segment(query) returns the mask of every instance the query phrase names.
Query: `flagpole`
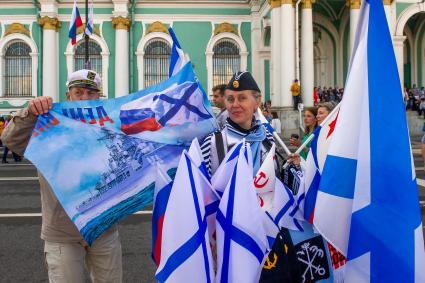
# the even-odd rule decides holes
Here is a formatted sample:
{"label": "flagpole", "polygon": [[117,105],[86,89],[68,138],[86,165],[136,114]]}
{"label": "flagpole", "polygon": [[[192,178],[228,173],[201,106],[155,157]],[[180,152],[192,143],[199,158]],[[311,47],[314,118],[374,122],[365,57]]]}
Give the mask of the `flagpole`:
{"label": "flagpole", "polygon": [[[274,131],[272,133],[275,139],[284,150],[287,155],[291,154],[291,151],[289,149],[277,133],[278,132]],[[257,114],[260,119],[260,120],[267,121],[263,114],[259,108],[257,108]]]}
{"label": "flagpole", "polygon": [[[85,50],[85,68],[87,69],[91,69],[89,58],[89,37],[84,29]],[[85,23],[85,29],[87,29],[88,23],[88,0],[85,0],[85,14],[86,18]]]}

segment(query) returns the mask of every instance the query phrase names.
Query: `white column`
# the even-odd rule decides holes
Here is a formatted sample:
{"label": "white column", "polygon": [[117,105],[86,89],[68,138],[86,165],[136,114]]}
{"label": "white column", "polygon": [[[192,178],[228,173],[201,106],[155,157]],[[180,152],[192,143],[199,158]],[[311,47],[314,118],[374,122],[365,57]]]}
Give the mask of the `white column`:
{"label": "white column", "polygon": [[4,62],[4,55],[3,50],[0,50],[0,97],[3,97],[4,95],[4,82],[3,78],[4,74],[4,67],[5,69]]}
{"label": "white column", "polygon": [[115,48],[115,97],[120,97],[129,94],[129,38],[128,31],[130,24],[129,18],[119,16],[114,18],[112,22],[115,29],[116,29]]}
{"label": "white column", "polygon": [[396,58],[399,75],[401,86],[402,90],[403,89],[404,83],[404,42],[406,38],[406,36],[394,36],[393,40],[394,50]]}
{"label": "white column", "polygon": [[60,26],[60,23],[57,18],[52,18],[45,16],[39,20],[39,24],[43,27],[43,55],[42,78],[43,88],[42,95],[52,97],[54,102],[58,102],[59,100],[58,70],[58,57],[58,37],[57,32]]}
{"label": "white column", "polygon": [[313,101],[314,75],[314,56],[313,27],[312,8],[312,4],[311,0],[306,0],[302,2],[301,19],[301,90],[304,106],[313,106],[314,102]]}
{"label": "white column", "polygon": [[396,4],[394,0],[383,0],[384,7],[386,16],[388,22],[389,30],[392,37],[395,32],[395,30],[394,30],[396,23],[396,8],[395,4]]}
{"label": "white column", "polygon": [[291,107],[293,105],[293,101],[290,89],[292,83],[295,78],[295,20],[294,9],[292,0],[282,0],[281,11],[281,46],[280,50],[281,54],[281,71],[280,76],[281,86],[281,106],[287,107]]}
{"label": "white column", "polygon": [[351,52],[353,48],[358,21],[360,13],[360,9],[361,1],[359,0],[350,0],[350,47],[349,52],[350,50],[350,55],[351,57]]}
{"label": "white column", "polygon": [[253,76],[259,84],[264,84],[264,82],[260,82],[261,75],[260,74],[260,67],[261,63],[260,61],[259,52],[261,45],[261,17],[259,13],[260,8],[260,4],[258,0],[253,0],[255,1],[251,1],[251,18],[252,16],[251,25],[251,58],[252,74]]}
{"label": "white column", "polygon": [[32,61],[32,96],[37,97],[37,81],[38,59],[38,53],[32,52],[30,54]]}
{"label": "white column", "polygon": [[277,106],[282,106],[281,95],[281,57],[282,53],[281,46],[281,19],[280,0],[276,1],[272,1],[271,4],[272,8],[271,13],[271,21],[272,19],[271,28],[271,58],[270,67],[271,71],[270,75],[271,79],[271,95],[272,105]]}

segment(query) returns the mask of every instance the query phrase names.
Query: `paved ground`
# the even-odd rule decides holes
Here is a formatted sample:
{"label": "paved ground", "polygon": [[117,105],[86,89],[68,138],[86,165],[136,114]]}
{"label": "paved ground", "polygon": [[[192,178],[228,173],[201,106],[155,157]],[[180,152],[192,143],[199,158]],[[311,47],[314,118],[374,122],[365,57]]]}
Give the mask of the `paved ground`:
{"label": "paved ground", "polygon": [[[40,197],[35,168],[27,160],[17,164],[10,159],[10,164],[0,164],[0,282],[47,282],[47,273],[44,265],[42,243],[39,237],[41,227],[40,206]],[[124,282],[155,282],[152,280],[155,269],[150,257],[151,236],[150,215],[133,215],[120,223],[119,228],[122,241]],[[420,137],[413,137],[412,141],[418,184],[423,220],[425,212],[424,206],[425,202],[425,173],[420,152]],[[4,149],[0,148],[0,154]]]}

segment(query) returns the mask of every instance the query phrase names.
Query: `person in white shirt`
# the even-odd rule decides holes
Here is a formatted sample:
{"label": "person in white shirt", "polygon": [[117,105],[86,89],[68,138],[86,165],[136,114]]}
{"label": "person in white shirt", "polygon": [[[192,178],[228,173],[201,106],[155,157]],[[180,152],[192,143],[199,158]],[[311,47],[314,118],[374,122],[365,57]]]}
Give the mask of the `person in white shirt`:
{"label": "person in white shirt", "polygon": [[280,137],[282,131],[282,127],[281,122],[278,116],[277,112],[273,112],[271,113],[273,118],[271,122],[270,123],[272,127]]}

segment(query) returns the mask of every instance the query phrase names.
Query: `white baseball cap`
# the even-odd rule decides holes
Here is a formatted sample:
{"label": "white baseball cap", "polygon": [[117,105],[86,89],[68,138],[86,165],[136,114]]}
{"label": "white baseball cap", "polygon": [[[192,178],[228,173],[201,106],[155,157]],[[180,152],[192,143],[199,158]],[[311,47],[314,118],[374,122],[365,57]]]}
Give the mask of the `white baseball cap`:
{"label": "white baseball cap", "polygon": [[95,71],[84,69],[73,72],[69,76],[66,85],[69,90],[72,87],[81,87],[95,90],[100,91],[101,89],[101,78]]}

